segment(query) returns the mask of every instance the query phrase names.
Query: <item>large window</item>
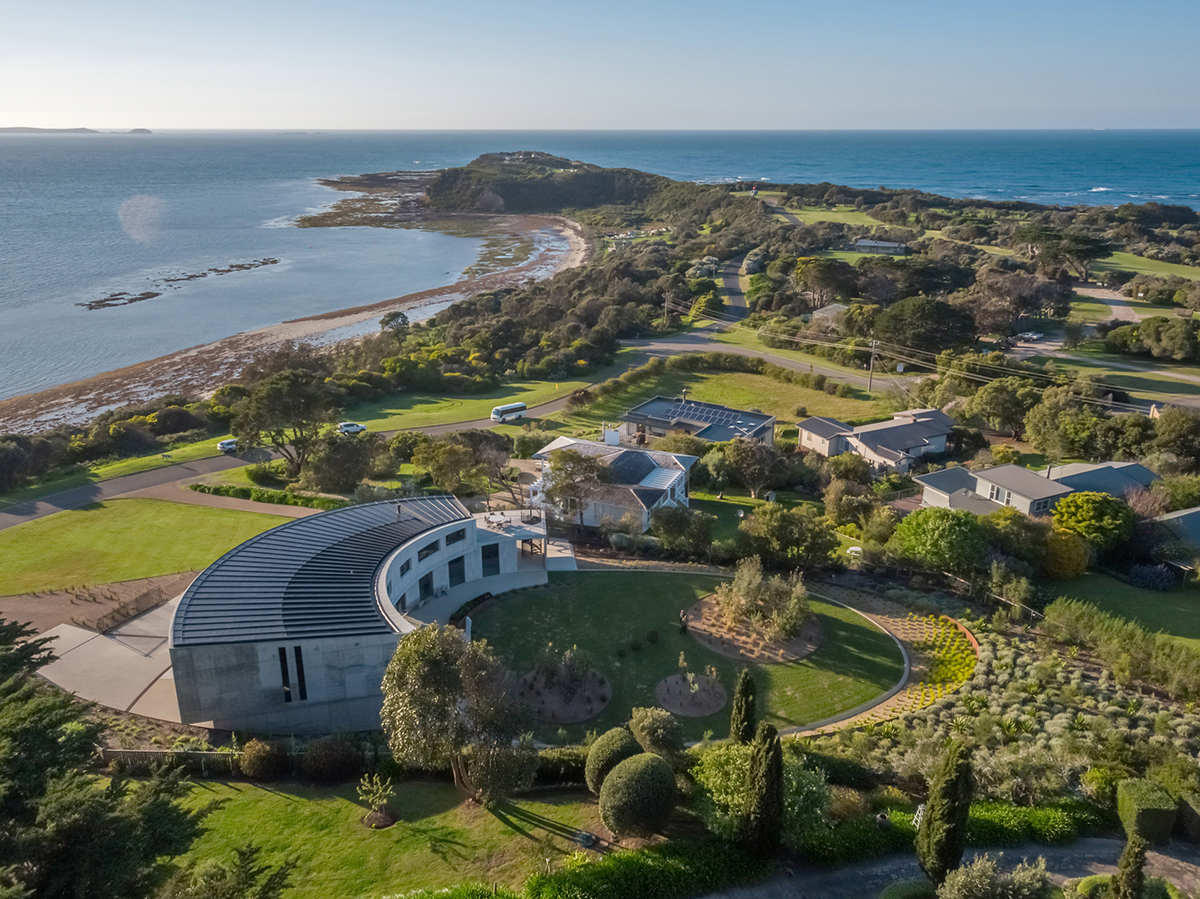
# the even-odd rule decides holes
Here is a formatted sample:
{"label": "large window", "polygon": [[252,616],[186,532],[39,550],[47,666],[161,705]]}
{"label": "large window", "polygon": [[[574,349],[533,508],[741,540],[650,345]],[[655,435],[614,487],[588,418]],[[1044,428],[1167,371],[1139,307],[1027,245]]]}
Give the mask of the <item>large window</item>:
{"label": "large window", "polygon": [[408,573],[411,569],[412,565],[411,558],[404,560],[400,568],[400,575],[402,576]]}
{"label": "large window", "polygon": [[499,544],[494,543],[484,545],[480,548],[482,568],[482,577],[497,576],[500,572]]}
{"label": "large window", "polygon": [[451,587],[465,583],[465,557],[461,556],[449,561],[448,566],[448,582]]}
{"label": "large window", "polygon": [[419,580],[419,597],[423,600],[431,596],[434,592],[433,585],[433,575],[430,571]]}
{"label": "large window", "polygon": [[418,561],[423,561],[435,553],[440,549],[440,541],[435,540],[418,550],[417,557]]}
{"label": "large window", "polygon": [[447,547],[448,546],[465,540],[466,530],[462,528],[447,534],[445,539]]}

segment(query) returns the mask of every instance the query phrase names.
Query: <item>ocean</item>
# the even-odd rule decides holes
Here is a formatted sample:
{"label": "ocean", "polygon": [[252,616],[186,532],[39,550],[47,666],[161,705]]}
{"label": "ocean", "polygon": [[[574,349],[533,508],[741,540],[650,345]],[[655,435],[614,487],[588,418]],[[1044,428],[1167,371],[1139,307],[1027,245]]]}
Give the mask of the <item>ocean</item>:
{"label": "ocean", "polygon": [[[1094,132],[170,132],[151,134],[0,135],[0,399],[61,384],[280,321],[377,301],[451,283],[480,258],[482,239],[412,229],[294,228],[294,218],[346,196],[318,185],[316,179],[387,170],[425,170],[463,164],[486,151],[537,149],[607,166],[624,166],[696,181],[830,182],[865,187],[910,187],[952,196],[1068,204],[1115,204],[1153,200],[1200,207],[1200,131]],[[86,305],[118,293],[133,296],[151,291],[162,295],[134,303],[90,310]]]}

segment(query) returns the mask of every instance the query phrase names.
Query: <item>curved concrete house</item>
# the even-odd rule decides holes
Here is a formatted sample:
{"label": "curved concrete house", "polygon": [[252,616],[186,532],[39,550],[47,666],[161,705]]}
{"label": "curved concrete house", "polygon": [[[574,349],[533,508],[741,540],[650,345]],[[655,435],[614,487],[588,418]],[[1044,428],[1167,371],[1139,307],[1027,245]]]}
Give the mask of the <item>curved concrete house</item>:
{"label": "curved concrete house", "polygon": [[398,641],[407,633],[427,623],[445,623],[455,610],[474,597],[547,582],[545,525],[527,512],[473,516],[452,496],[436,496],[354,506],[290,521],[237,546],[200,574],[183,595],[171,625],[170,654],[181,721],[255,733],[296,734],[378,729],[382,697],[380,683]]}

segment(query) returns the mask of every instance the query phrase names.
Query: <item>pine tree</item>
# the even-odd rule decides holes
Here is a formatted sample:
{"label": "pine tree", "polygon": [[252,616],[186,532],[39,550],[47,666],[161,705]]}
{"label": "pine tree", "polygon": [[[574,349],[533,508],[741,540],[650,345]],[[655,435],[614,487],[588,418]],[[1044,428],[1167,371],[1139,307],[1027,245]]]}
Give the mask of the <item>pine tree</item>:
{"label": "pine tree", "polygon": [[737,679],[732,707],[730,731],[730,738],[736,742],[747,745],[755,737],[756,719],[756,684],[748,669],[742,669]]}
{"label": "pine tree", "polygon": [[1146,857],[1147,844],[1139,835],[1133,834],[1128,839],[1118,862],[1118,870],[1111,880],[1109,894],[1114,899],[1141,899],[1144,887],[1144,868]]}
{"label": "pine tree", "polygon": [[964,850],[966,825],[970,804],[973,781],[969,749],[963,744],[956,741],[951,743],[929,783],[929,794],[916,838],[916,849],[918,861],[922,869],[935,885],[941,885],[950,871],[960,865]]}
{"label": "pine tree", "polygon": [[765,723],[760,723],[752,745],[747,787],[746,804],[743,821],[743,838],[748,849],[754,854],[764,857],[774,854],[778,850],[783,814],[783,770],[781,741],[774,726]]}

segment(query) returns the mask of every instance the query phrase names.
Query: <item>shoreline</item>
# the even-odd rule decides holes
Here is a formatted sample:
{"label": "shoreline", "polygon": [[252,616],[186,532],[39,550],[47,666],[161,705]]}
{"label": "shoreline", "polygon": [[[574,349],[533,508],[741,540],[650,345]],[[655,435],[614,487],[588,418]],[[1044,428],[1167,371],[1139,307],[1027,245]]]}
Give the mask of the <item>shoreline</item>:
{"label": "shoreline", "polygon": [[[532,279],[541,281],[565,269],[587,264],[594,250],[581,225],[568,219],[552,215],[487,216],[506,219],[537,242],[537,234],[552,229],[567,239],[565,252],[539,243],[529,259],[511,268],[372,303],[287,320],[76,381],[0,401],[0,432],[34,433],[65,424],[82,424],[105,410],[143,401],[172,392],[203,399],[237,376],[253,357],[289,341],[332,345],[376,330],[366,325],[392,310],[406,310],[415,321],[423,320],[459,300],[483,292],[518,286]],[[360,333],[334,334],[356,330]]]}

